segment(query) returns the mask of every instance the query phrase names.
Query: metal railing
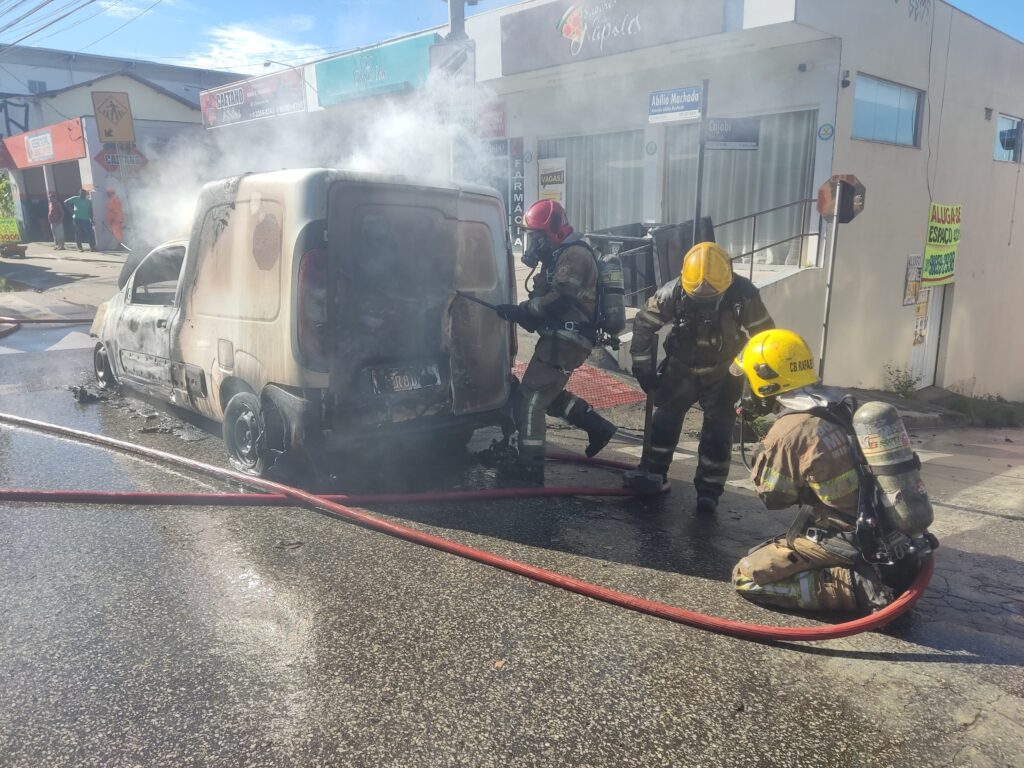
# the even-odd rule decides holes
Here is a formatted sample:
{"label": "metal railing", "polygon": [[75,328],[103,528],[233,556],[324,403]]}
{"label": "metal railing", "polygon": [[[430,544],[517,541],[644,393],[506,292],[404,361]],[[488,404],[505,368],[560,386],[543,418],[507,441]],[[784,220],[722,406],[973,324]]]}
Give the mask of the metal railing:
{"label": "metal railing", "polygon": [[[753,280],[757,255],[779,246],[796,242],[800,243],[800,268],[820,263],[820,253],[825,241],[823,234],[823,220],[819,217],[817,230],[808,232],[815,199],[807,198],[770,208],[722,222],[713,224],[716,232],[749,221],[749,238],[750,248],[732,256],[734,266],[745,259],[749,259],[748,277]],[[637,307],[666,281],[661,258],[654,235],[666,225],[659,224],[634,225],[647,231],[645,236],[622,235],[603,232],[585,235],[598,250],[615,253],[623,263],[627,284],[625,293],[627,300],[643,294],[640,303],[628,302]],[[800,206],[799,233],[760,246],[757,242],[759,227],[765,217]],[[812,238],[816,238],[814,259],[804,264],[805,244]],[[642,275],[648,280],[637,280]],[[652,278],[654,283],[647,284]]]}
{"label": "metal railing", "polygon": [[[751,249],[732,256],[733,263],[749,258],[749,279],[753,279],[756,254],[766,251],[784,244],[800,241],[801,247],[810,238],[817,238],[817,245],[820,250],[822,240],[822,220],[819,216],[818,227],[816,231],[810,232],[804,231],[792,236],[757,247],[758,221],[765,216],[800,206],[801,210],[800,225],[803,231],[809,225],[812,207],[817,201],[812,198],[805,199],[777,206],[715,224],[717,230],[749,220],[750,224],[750,237]],[[814,262],[818,263],[819,259],[816,253]],[[801,267],[810,266],[800,263]]]}

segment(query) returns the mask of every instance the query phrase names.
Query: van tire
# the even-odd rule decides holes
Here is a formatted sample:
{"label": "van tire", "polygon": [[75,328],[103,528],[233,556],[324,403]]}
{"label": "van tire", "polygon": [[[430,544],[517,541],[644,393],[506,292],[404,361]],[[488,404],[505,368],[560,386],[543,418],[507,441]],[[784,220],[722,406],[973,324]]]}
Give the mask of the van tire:
{"label": "van tire", "polygon": [[115,389],[117,385],[105,346],[102,342],[98,342],[94,349],[94,371],[97,385],[100,389],[107,390]]}
{"label": "van tire", "polygon": [[268,454],[266,446],[266,430],[259,398],[250,392],[239,392],[230,399],[224,413],[223,430],[223,437],[231,465],[240,472],[254,476],[262,476],[268,465]]}

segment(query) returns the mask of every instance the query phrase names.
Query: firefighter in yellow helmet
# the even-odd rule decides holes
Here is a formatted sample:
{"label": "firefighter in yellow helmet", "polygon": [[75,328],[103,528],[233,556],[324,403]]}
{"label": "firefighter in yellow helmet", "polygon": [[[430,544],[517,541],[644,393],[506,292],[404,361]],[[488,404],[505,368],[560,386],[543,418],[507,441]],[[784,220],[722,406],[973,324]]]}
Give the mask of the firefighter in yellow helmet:
{"label": "firefighter in yellow helmet", "polygon": [[917,547],[916,553],[892,563],[878,563],[876,542],[857,526],[861,508],[860,486],[863,481],[855,455],[856,438],[852,426],[857,403],[840,390],[820,385],[811,351],[799,334],[776,328],[753,336],[736,358],[730,370],[741,381],[745,379],[756,402],[778,410],[778,418],[756,450],[752,466],[752,480],[765,506],[773,510],[801,504],[799,512],[788,532],[752,549],[733,569],[732,582],[739,593],[752,601],[780,607],[819,610],[870,611],[883,607],[914,578],[922,556],[929,554],[935,538]]}
{"label": "firefighter in yellow helmet", "polygon": [[[697,512],[715,512],[730,469],[736,403],[743,384],[728,373],[731,362],[751,335],[775,326],[754,285],[746,278],[734,275],[728,254],[716,243],[704,242],[693,247],[684,258],[680,277],[662,287],[635,318],[631,346],[632,372],[656,406],[639,466],[625,475],[624,484],[641,493],[658,494],[667,483],[667,474],[679,440],[684,417],[696,402],[704,409],[695,479]],[[673,326],[664,344],[665,357],[657,368],[654,363],[659,329],[668,324]]]}

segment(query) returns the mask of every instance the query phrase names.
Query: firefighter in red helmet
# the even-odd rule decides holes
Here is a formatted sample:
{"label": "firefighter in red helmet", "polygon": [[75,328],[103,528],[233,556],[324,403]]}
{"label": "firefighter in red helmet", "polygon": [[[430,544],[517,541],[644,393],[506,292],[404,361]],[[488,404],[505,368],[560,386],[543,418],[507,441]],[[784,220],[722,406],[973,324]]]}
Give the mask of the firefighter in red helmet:
{"label": "firefighter in red helmet", "polygon": [[564,207],[558,201],[540,200],[530,207],[523,220],[528,240],[522,261],[536,271],[528,299],[517,305],[500,305],[498,314],[541,336],[517,392],[515,419],[518,432],[518,465],[522,474],[530,481],[542,483],[547,415],[560,417],[587,432],[589,440],[586,455],[594,456],[607,445],[617,428],[597,413],[587,402],[563,390],[571,374],[587,360],[596,340],[596,328],[592,326],[598,295],[598,268],[595,253],[570,224]]}

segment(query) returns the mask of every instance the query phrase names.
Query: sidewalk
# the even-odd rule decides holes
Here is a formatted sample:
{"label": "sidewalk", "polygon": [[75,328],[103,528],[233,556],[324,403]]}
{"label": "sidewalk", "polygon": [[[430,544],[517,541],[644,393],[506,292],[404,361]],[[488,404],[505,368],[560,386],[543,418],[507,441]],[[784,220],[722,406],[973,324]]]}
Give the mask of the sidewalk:
{"label": "sidewalk", "polygon": [[[643,433],[645,398],[631,375],[622,371],[612,354],[604,350],[595,349],[587,363],[570,379],[567,389],[589,401],[601,410],[605,416],[625,430]],[[863,403],[882,400],[897,407],[908,430],[945,428],[967,425],[965,415],[932,402],[949,394],[936,388],[921,391],[912,399],[904,398],[892,392],[849,388],[843,388]],[[530,360],[538,337],[519,328],[517,336],[519,344],[517,374],[521,375],[523,365]],[[700,431],[702,414],[696,406],[687,416],[684,426],[684,433],[695,435]]]}
{"label": "sidewalk", "polygon": [[108,299],[118,290],[117,279],[127,253],[79,251],[73,244],[66,250],[58,251],[49,243],[29,243],[25,258],[0,258],[0,315],[10,315],[22,317],[79,317],[91,315],[99,304]]}

